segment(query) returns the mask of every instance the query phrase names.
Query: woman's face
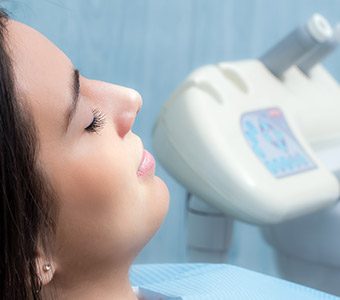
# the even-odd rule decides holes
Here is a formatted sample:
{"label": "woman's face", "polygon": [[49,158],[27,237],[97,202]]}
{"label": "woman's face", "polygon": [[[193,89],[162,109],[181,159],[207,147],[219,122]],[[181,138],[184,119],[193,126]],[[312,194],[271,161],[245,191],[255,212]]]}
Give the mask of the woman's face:
{"label": "woman's face", "polygon": [[[31,110],[38,131],[39,149],[38,159],[59,197],[59,214],[57,220],[57,231],[53,255],[59,272],[68,272],[75,269],[81,274],[96,263],[96,267],[108,264],[129,264],[134,257],[159,227],[168,207],[168,190],[163,181],[152,173],[139,177],[137,171],[143,155],[143,145],[140,138],[131,131],[137,113],[142,105],[141,97],[136,91],[123,87],[98,81],[91,80],[79,75],[79,97],[78,95],[78,77],[71,62],[64,53],[38,32],[29,27],[11,20],[8,25],[9,41],[17,84],[21,99]],[[78,100],[68,124],[69,112],[77,98]]]}

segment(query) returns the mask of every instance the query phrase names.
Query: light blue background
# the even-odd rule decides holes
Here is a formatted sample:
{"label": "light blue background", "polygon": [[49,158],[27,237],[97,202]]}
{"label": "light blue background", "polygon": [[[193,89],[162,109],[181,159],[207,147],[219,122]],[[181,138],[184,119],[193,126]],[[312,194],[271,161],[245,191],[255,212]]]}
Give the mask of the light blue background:
{"label": "light blue background", "polygon": [[[25,0],[20,1],[4,1],[5,6],[9,8],[15,18],[36,28],[63,49],[85,76],[116,83],[135,88],[141,93],[144,99],[143,108],[134,126],[134,131],[143,138],[145,147],[153,152],[151,144],[151,132],[153,124],[162,105],[180,82],[195,68],[202,65],[224,61],[258,57],[287,33],[316,12],[320,12],[333,23],[340,21],[340,0],[334,0],[167,0],[50,0]],[[172,179],[158,163],[157,174],[167,182],[171,195],[171,203],[168,215],[160,230],[137,258],[137,262],[185,262],[185,189]],[[275,275],[276,271],[272,250],[263,240],[256,227],[237,222],[235,227],[229,257],[229,262],[255,270]],[[340,50],[326,60],[326,66],[338,81],[340,78]]]}

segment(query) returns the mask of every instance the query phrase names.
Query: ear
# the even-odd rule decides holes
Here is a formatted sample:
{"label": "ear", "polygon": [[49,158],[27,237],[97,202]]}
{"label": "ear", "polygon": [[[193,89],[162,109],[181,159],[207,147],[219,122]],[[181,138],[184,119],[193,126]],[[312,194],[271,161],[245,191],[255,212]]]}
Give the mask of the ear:
{"label": "ear", "polygon": [[37,274],[41,280],[43,286],[48,284],[52,279],[54,275],[55,271],[55,264],[49,259],[44,255],[43,255],[41,251],[37,251],[37,256],[35,260],[36,264]]}

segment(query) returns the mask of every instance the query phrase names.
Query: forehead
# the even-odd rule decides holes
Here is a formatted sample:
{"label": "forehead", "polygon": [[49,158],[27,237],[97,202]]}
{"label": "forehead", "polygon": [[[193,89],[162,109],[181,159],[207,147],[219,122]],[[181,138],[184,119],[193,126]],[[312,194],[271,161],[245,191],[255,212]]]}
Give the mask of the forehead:
{"label": "forehead", "polygon": [[[13,61],[16,75],[21,88],[26,88],[24,84],[40,79],[46,75],[57,75],[69,70],[72,66],[71,62],[65,54],[44,36],[34,29],[26,25],[10,19],[7,26],[8,34],[8,43]],[[28,85],[30,91],[32,90],[33,84]]]}
{"label": "forehead", "polygon": [[51,134],[51,130],[60,127],[62,120],[62,113],[70,103],[72,70],[73,67],[71,62],[66,55],[44,36],[32,28],[17,21],[9,20],[7,27],[8,34],[7,42],[13,64],[16,81],[17,90],[31,110],[38,129],[43,133],[47,134]]}

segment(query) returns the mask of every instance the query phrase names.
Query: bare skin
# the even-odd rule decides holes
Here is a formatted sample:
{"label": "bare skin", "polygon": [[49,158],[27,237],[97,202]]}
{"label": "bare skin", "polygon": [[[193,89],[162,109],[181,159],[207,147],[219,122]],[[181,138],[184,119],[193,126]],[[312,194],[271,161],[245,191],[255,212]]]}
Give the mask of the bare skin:
{"label": "bare skin", "polygon": [[[60,209],[57,221],[57,231],[52,251],[52,259],[47,258],[41,249],[38,249],[37,266],[44,284],[42,294],[44,299],[49,299],[52,291],[56,291],[56,299],[137,299],[131,288],[128,277],[128,271],[134,258],[158,229],[168,209],[169,192],[164,182],[153,173],[145,176],[137,176],[137,170],[142,158],[143,146],[141,139],[131,131],[135,118],[142,105],[142,99],[136,91],[120,86],[88,79],[80,75],[79,103],[71,123],[66,129],[66,113],[73,100],[74,67],[66,55],[41,34],[28,26],[15,21],[9,21],[7,26],[8,32],[8,44],[13,61],[17,87],[21,100],[30,110],[38,129],[39,147],[38,164],[43,168],[57,193],[59,200],[58,205]],[[104,120],[100,128],[96,128],[97,132],[87,130],[99,111]],[[43,270],[44,263],[50,263],[52,267],[49,271]]]}

